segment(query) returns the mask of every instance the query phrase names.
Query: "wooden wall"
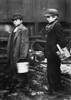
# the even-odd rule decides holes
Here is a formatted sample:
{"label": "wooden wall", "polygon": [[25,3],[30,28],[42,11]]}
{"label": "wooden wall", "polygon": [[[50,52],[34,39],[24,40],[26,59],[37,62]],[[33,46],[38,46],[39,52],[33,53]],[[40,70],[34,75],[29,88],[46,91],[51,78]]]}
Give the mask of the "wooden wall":
{"label": "wooden wall", "polygon": [[71,0],[0,0],[0,22],[5,22],[6,20],[6,22],[10,20],[8,19],[11,19],[13,14],[16,13],[21,13],[24,17],[24,22],[46,22],[45,18],[43,17],[44,13],[44,11],[48,8],[55,8],[59,10],[60,14],[60,21],[71,21],[71,10],[70,12],[71,6]]}
{"label": "wooden wall", "polygon": [[66,21],[70,23],[71,23],[71,0],[66,0]]}
{"label": "wooden wall", "polygon": [[47,7],[50,8],[54,8],[58,9],[60,16],[60,21],[65,21],[65,15],[66,11],[64,10],[66,10],[65,6],[66,8],[65,0],[48,0],[48,4]]}
{"label": "wooden wall", "polygon": [[0,22],[4,22],[7,21],[8,17],[7,15],[8,15],[7,2],[7,0],[0,0]]}
{"label": "wooden wall", "polygon": [[35,17],[35,13],[34,8],[35,6],[33,1],[35,0],[8,0],[8,6],[9,8],[8,13],[8,17],[9,19],[13,17],[11,16],[15,13],[21,13],[23,15],[25,23],[26,22],[34,22],[35,20],[34,15]]}

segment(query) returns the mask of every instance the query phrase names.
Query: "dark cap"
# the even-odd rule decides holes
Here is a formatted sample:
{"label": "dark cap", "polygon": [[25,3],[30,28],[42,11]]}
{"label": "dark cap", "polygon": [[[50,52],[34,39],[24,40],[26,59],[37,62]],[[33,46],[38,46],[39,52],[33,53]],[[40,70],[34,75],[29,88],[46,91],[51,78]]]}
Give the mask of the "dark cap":
{"label": "dark cap", "polygon": [[46,17],[50,15],[57,15],[58,17],[59,13],[57,9],[50,9],[50,8],[46,10],[44,16]]}
{"label": "dark cap", "polygon": [[12,21],[17,20],[18,19],[23,20],[23,16],[20,14],[17,13],[13,15]]}

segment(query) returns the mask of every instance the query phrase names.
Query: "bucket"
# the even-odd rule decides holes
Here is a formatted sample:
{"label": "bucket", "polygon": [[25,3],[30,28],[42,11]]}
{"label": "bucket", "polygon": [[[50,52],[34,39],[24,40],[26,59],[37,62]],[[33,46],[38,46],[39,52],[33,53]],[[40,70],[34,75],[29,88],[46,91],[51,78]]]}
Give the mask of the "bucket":
{"label": "bucket", "polygon": [[19,62],[18,61],[17,66],[18,73],[27,73],[29,70],[29,62]]}

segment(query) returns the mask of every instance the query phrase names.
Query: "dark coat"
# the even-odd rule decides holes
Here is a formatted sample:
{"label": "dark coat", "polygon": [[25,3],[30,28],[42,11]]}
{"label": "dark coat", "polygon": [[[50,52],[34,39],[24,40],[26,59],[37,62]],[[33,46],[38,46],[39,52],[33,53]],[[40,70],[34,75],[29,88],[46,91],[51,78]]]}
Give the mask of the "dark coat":
{"label": "dark coat", "polygon": [[58,21],[54,22],[53,24],[49,29],[48,31],[46,28],[47,40],[46,47],[45,51],[46,49],[47,61],[47,74],[49,87],[51,90],[52,91],[59,91],[60,88],[61,90],[61,69],[60,71],[61,60],[60,60],[58,55],[56,53],[57,49],[58,51],[56,44],[59,44],[62,49],[63,47],[67,46],[67,42],[68,43],[65,38],[64,36],[63,29],[61,25]]}
{"label": "dark coat", "polygon": [[[28,37],[28,29],[24,26],[22,24],[20,26],[18,26],[18,28],[14,29],[14,31],[12,32],[12,34],[10,34],[9,41],[8,41],[8,65],[11,71],[12,71],[13,69],[16,69],[16,64],[18,62],[19,59],[25,59],[27,57],[28,51],[29,50],[29,37]],[[15,32],[14,31],[15,31]]]}
{"label": "dark coat", "polygon": [[47,32],[46,30],[47,38],[46,48],[47,52],[46,50],[47,54],[47,58],[55,57],[53,56],[56,55],[56,51],[58,50],[56,44],[59,44],[62,49],[63,47],[67,46],[67,42],[68,43],[65,38],[63,31],[62,25],[57,21],[53,26],[52,29],[51,29]]}

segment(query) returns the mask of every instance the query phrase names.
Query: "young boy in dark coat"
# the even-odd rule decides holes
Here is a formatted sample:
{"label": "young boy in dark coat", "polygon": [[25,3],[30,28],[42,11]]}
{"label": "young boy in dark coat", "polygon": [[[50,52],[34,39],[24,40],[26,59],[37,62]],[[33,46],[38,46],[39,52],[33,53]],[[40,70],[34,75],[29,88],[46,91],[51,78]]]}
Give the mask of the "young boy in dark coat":
{"label": "young boy in dark coat", "polygon": [[23,24],[23,16],[19,14],[14,14],[13,17],[12,21],[14,25],[14,28],[11,34],[10,35],[8,42],[8,51],[7,49],[8,56],[8,60],[7,58],[8,63],[7,66],[8,68],[6,72],[13,77],[18,75],[17,79],[18,77],[20,82],[21,80],[22,82],[22,78],[24,81],[24,77],[27,81],[29,79],[25,78],[27,76],[23,76],[27,74],[26,73],[24,74],[18,74],[17,63],[18,62],[22,60],[23,62],[26,58],[27,59],[28,52],[29,48],[29,37],[28,30]]}
{"label": "young boy in dark coat", "polygon": [[54,9],[47,9],[44,16],[45,16],[48,22],[48,24],[45,29],[46,29],[47,39],[47,41],[45,49],[47,57],[47,75],[49,87],[49,93],[54,94],[55,93],[59,93],[62,87],[61,86],[61,70],[60,69],[61,61],[59,57],[56,52],[57,50],[58,52],[57,46],[55,45],[59,44],[61,48],[66,47],[68,42],[66,40],[64,36],[63,29],[61,25],[58,20],[59,16],[59,14],[58,10]]}

